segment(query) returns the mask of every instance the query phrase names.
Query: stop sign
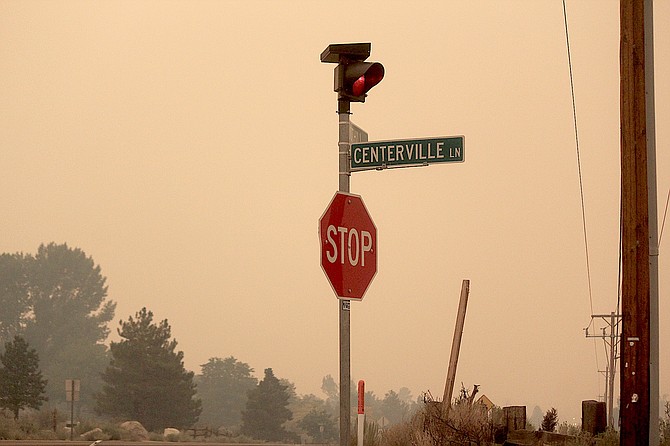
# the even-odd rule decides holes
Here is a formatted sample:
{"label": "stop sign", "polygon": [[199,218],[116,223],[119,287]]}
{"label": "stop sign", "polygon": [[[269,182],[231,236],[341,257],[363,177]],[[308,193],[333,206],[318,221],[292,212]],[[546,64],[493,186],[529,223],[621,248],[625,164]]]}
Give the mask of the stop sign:
{"label": "stop sign", "polygon": [[337,296],[342,299],[362,299],[365,292],[377,272],[377,230],[360,196],[345,193],[337,192],[319,221],[321,254],[321,265]]}

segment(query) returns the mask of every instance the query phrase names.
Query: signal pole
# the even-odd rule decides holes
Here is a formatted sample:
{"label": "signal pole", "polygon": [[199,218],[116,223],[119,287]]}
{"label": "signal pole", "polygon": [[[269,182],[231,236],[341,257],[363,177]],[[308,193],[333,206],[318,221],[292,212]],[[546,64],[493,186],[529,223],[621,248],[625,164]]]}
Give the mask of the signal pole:
{"label": "signal pole", "polygon": [[[348,446],[349,442],[351,422],[350,417],[350,409],[351,403],[350,399],[351,391],[350,387],[351,377],[350,372],[351,368],[350,345],[350,300],[345,300],[338,301],[339,309],[339,334],[340,356],[340,446]],[[350,123],[350,102],[338,100],[339,139],[338,137],[339,159],[339,192],[350,193],[350,175],[348,163],[348,153],[350,145],[349,127]]]}
{"label": "signal pole", "polygon": [[[336,63],[334,89],[338,94],[338,138],[339,172],[338,177],[339,187],[338,192],[350,193],[350,177],[349,152],[351,143],[350,130],[350,102],[365,102],[366,93],[381,81],[384,75],[384,67],[378,62],[363,62],[370,56],[371,43],[354,43],[352,44],[331,44],[319,55],[322,63]],[[339,310],[340,388],[340,446],[349,446],[351,419],[350,332],[350,300],[342,299],[338,301]]]}

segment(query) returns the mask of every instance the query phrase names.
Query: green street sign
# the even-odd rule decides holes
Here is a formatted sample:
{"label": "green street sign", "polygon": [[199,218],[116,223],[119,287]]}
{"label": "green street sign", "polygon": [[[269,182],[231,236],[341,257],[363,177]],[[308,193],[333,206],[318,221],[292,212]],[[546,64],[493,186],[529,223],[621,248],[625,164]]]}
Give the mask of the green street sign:
{"label": "green street sign", "polygon": [[464,162],[464,136],[458,136],[427,138],[408,140],[397,140],[364,142],[351,144],[350,159],[350,170],[354,171],[419,166],[425,166],[433,163],[454,162]]}

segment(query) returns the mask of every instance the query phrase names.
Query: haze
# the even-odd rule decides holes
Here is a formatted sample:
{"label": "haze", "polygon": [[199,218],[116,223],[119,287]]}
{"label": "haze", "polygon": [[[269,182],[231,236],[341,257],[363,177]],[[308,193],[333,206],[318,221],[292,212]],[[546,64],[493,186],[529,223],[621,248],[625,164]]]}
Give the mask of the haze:
{"label": "haze", "polygon": [[[362,195],[379,231],[379,270],[362,303],[352,303],[352,379],[361,379],[379,396],[401,387],[442,396],[462,279],[472,282],[456,384],[475,385],[497,405],[555,407],[561,421],[579,422],[582,399],[598,399],[604,392],[605,349],[602,341],[584,338],[591,314],[616,311],[619,219],[619,36],[618,1],[567,1],[589,254],[592,297],[589,292],[562,2],[557,0],[438,2],[197,1],[41,2],[0,1],[0,233],[0,252],[35,252],[41,243],[58,242],[82,249],[100,265],[109,285],[109,299],[118,302],[115,320],[124,320],[144,306],[170,323],[187,368],[198,373],[208,358],[233,356],[254,368],[258,377],[267,366],[296,385],[297,393],[319,395],[323,376],[338,376],[338,302],[319,265],[318,220],[338,186],[336,95],[333,90],[333,65],[319,63],[319,54],[331,43],[372,42],[372,60],[385,64],[386,76],[363,104],[352,104],[352,121],[367,131],[371,140],[465,135],[465,163],[352,174],[351,192]],[[656,115],[659,225],[670,185],[670,157],[666,149],[670,126],[670,2],[655,3]],[[667,400],[668,387],[668,235],[660,244],[660,393]]]}

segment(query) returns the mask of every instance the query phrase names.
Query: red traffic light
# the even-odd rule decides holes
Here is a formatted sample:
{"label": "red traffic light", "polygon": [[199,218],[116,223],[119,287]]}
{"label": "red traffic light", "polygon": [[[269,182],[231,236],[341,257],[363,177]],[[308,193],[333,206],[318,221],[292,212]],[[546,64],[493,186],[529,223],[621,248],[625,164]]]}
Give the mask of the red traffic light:
{"label": "red traffic light", "polygon": [[384,67],[379,63],[359,63],[370,65],[366,70],[365,73],[358,77],[352,84],[351,90],[354,96],[359,96],[363,95],[382,80],[384,75]]}
{"label": "red traffic light", "polygon": [[383,65],[377,62],[357,62],[341,63],[336,67],[336,82],[335,89],[339,94],[339,98],[353,102],[364,102],[367,92],[381,81],[384,75],[384,69]]}

